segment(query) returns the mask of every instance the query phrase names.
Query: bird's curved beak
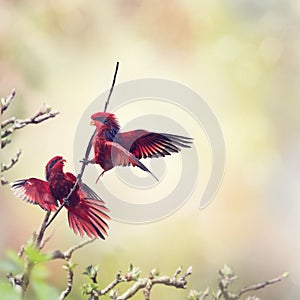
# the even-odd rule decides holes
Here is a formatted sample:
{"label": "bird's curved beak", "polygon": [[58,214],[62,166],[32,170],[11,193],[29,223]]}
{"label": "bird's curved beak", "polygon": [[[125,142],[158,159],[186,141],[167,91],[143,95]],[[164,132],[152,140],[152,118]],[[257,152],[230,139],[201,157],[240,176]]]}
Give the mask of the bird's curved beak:
{"label": "bird's curved beak", "polygon": [[90,121],[90,126],[95,126],[95,121],[93,120]]}
{"label": "bird's curved beak", "polygon": [[65,159],[61,159],[61,164],[64,166],[66,162],[66,160]]}

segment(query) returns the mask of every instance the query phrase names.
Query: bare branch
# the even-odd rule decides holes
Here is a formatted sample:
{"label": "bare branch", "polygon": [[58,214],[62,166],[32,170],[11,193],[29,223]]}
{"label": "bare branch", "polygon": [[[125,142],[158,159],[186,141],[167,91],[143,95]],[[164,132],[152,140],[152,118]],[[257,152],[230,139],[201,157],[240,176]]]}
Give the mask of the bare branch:
{"label": "bare branch", "polygon": [[40,244],[40,245],[39,249],[42,250],[50,239],[52,238],[53,234],[52,232],[52,234],[43,239],[42,240]]}
{"label": "bare branch", "polygon": [[1,115],[2,115],[4,111],[8,108],[11,102],[15,96],[16,94],[15,90],[13,89],[10,95],[6,98],[1,98]]}
{"label": "bare branch", "polygon": [[89,239],[82,242],[78,244],[76,244],[70,248],[68,249],[64,252],[62,252],[59,250],[54,251],[51,256],[53,260],[54,259],[62,259],[67,260],[71,258],[73,253],[77,250],[85,246],[86,245],[91,243],[98,239],[96,238],[92,238],[94,239]]}
{"label": "bare branch", "polygon": [[66,266],[68,273],[68,281],[66,289],[62,291],[59,297],[59,300],[62,300],[66,298],[70,293],[72,289],[73,285],[73,279],[74,275],[73,268],[70,263]]}
{"label": "bare branch", "polygon": [[[287,276],[287,274],[284,274],[280,276],[273,279],[269,280],[245,287],[234,293],[234,292],[229,291],[229,287],[231,283],[237,279],[237,276],[236,276],[231,268],[225,265],[222,270],[218,271],[221,276],[219,280],[219,288],[217,292],[213,295],[212,299],[215,300],[225,299],[226,300],[233,300],[240,299],[243,294],[261,289],[269,285],[279,282]],[[188,298],[191,299],[196,299],[198,300],[198,298]]]}
{"label": "bare branch", "polygon": [[128,299],[135,295],[139,290],[144,288],[146,287],[148,278],[143,278],[136,282],[132,287],[128,289],[120,296],[115,299],[118,300],[123,300]]}
{"label": "bare branch", "polygon": [[[19,119],[15,119],[11,126],[7,129],[1,132],[1,139],[5,138],[11,134],[16,130],[20,129],[30,124],[37,124],[42,122],[48,119],[53,118],[57,115],[59,114],[59,112],[51,109],[49,106],[45,105],[32,117],[23,120]],[[10,119],[10,125],[12,121]]]}
{"label": "bare branch", "polygon": [[237,294],[237,298],[235,299],[239,299],[242,295],[251,291],[255,291],[266,287],[266,286],[274,284],[283,280],[286,276],[285,274],[283,275],[282,275],[273,279],[264,281],[264,282],[259,283],[242,288]]}
{"label": "bare branch", "polygon": [[[59,113],[53,110],[48,106],[44,105],[33,117],[23,120],[12,117],[1,122],[1,129],[7,128],[1,131],[1,147],[2,149],[8,145],[12,141],[9,137],[14,131],[22,128],[30,124],[37,124],[54,117]],[[3,171],[4,172],[10,169],[18,162],[21,153],[20,149],[17,154],[12,158],[10,163],[8,164],[1,163],[1,186],[9,183],[3,175]],[[10,96],[5,99],[1,97],[1,116],[8,107],[15,96],[16,92],[13,90]]]}
{"label": "bare branch", "polygon": [[7,164],[1,163],[1,185],[4,185],[9,184],[9,181],[5,179],[4,175],[2,174],[6,171],[12,168],[19,160],[19,158],[21,154],[21,150],[19,150],[16,154],[11,160],[9,164]]}
{"label": "bare branch", "polygon": [[66,251],[64,252],[64,256],[67,258],[71,258],[72,254],[77,250],[83,247],[88,244],[92,243],[97,240],[97,238],[93,238],[93,239],[86,240],[80,243],[75,245]]}
{"label": "bare branch", "polygon": [[1,175],[0,180],[1,181],[1,185],[4,185],[9,184],[9,180],[8,182],[4,177],[2,173]]}
{"label": "bare branch", "polygon": [[67,261],[67,265],[63,266],[68,272],[68,281],[66,289],[62,291],[60,295],[59,300],[63,300],[64,299],[68,296],[71,291],[73,287],[73,283],[74,271],[73,271],[76,265],[71,264],[71,258],[73,253],[77,250],[83,247],[88,244],[93,243],[96,239],[97,238],[92,238],[94,239],[86,240],[73,246],[64,252],[62,252],[59,250],[54,251],[51,256],[52,259],[63,259]]}
{"label": "bare branch", "polygon": [[14,124],[16,121],[16,117],[11,117],[11,118],[4,120],[1,122],[1,129],[2,129],[11,124]]}
{"label": "bare branch", "polygon": [[114,280],[108,285],[106,287],[100,291],[98,291],[98,296],[104,295],[111,291],[113,288],[121,282],[123,282],[127,280],[121,276],[121,271],[118,271]]}
{"label": "bare branch", "polygon": [[12,168],[18,161],[21,154],[21,150],[19,150],[16,154],[11,160],[9,164],[6,165],[6,164],[1,163],[1,172],[4,172]]}
{"label": "bare branch", "polygon": [[106,112],[111,96],[115,85],[117,73],[118,73],[119,63],[120,62],[117,62],[114,75],[112,84],[107,100],[105,103],[104,110],[104,112]]}
{"label": "bare branch", "polygon": [[173,276],[173,279],[176,279],[178,275],[182,272],[182,267],[178,267],[175,272]]}
{"label": "bare branch", "polygon": [[55,212],[51,218],[45,226],[45,229],[49,226],[59,213],[65,205],[70,196],[73,192],[75,189],[74,187],[78,186],[77,185],[77,181],[76,181],[73,187],[70,191],[69,195],[64,199],[66,199],[62,205],[61,203],[61,205]]}
{"label": "bare branch", "polygon": [[2,149],[11,142],[11,139],[7,137],[3,139],[1,139],[1,149]]}
{"label": "bare branch", "polygon": [[36,244],[36,248],[41,249],[41,246],[44,235],[46,229],[46,225],[50,216],[51,212],[52,211],[47,211],[46,213],[42,224],[41,227],[39,234],[37,236],[35,246]]}
{"label": "bare branch", "polygon": [[[152,277],[154,276],[151,272],[148,277],[140,279],[139,279],[135,282],[133,286],[128,289],[121,295],[114,298],[112,299],[119,300],[125,300],[130,298],[136,294],[139,290],[142,290],[144,295],[145,299],[146,300],[150,299],[150,295],[152,287],[159,284],[162,285],[171,286],[182,289],[185,289],[187,284],[186,279],[187,276],[191,275],[192,269],[190,268],[189,267],[185,274],[178,279],[174,278],[174,276],[171,278],[167,276]],[[179,268],[175,271],[176,277],[180,272],[178,273]],[[118,281],[122,283],[122,280]]]}

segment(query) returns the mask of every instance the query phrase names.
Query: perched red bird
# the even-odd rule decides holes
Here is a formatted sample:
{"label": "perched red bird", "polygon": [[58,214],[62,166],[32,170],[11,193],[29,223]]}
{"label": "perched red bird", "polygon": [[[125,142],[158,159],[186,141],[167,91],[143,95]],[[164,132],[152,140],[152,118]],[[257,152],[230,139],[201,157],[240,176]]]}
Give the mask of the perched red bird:
{"label": "perched red bird", "polygon": [[136,130],[125,132],[120,132],[120,126],[114,114],[105,112],[99,112],[91,115],[91,125],[96,125],[96,132],[92,142],[94,150],[94,158],[89,162],[99,164],[103,170],[99,177],[109,170],[116,166],[136,166],[149,173],[158,181],[157,177],[139,160],[142,158],[163,157],[167,155],[171,155],[172,152],[180,152],[180,147],[191,148],[192,139],[187,137],[171,134],[150,132],[145,130]]}
{"label": "perched red bird", "polygon": [[[63,199],[67,197],[76,181],[76,177],[71,173],[64,173],[63,168],[66,161],[60,156],[56,156],[49,161],[46,166],[46,181],[41,180],[36,178],[32,178],[14,181],[11,185],[12,189],[17,196],[28,202],[38,205],[45,210],[50,211],[56,211],[58,207],[58,200],[62,205]],[[70,228],[77,234],[83,235],[86,234],[90,237],[96,237],[104,239],[107,234],[108,226],[106,222],[111,218],[107,215],[108,211],[105,204],[98,195],[81,181],[76,187],[65,205],[68,212],[68,219]]]}

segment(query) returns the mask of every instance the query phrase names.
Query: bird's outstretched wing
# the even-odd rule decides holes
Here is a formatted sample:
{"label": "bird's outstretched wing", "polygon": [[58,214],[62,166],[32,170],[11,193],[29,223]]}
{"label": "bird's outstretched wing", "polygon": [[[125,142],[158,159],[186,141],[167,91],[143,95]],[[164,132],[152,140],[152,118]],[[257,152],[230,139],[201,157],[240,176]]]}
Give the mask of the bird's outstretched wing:
{"label": "bird's outstretched wing", "polygon": [[15,195],[28,202],[34,204],[38,205],[45,210],[50,211],[57,211],[57,202],[51,193],[48,182],[35,178],[31,178],[29,179],[24,179],[15,181],[11,183],[11,187],[15,194]]}
{"label": "bird's outstretched wing", "polygon": [[111,159],[114,166],[130,166],[128,165],[136,166],[145,171],[149,173],[158,181],[159,181],[157,177],[141,162],[140,162],[138,158],[118,143],[114,142],[106,142],[107,146],[110,148],[111,154]]}
{"label": "bird's outstretched wing", "polygon": [[130,152],[139,159],[143,158],[154,157],[163,157],[167,155],[171,155],[172,152],[179,152],[181,147],[186,148],[190,148],[193,139],[188,137],[177,135],[150,132],[145,130],[136,130],[120,133],[115,137],[114,141],[122,146]]}

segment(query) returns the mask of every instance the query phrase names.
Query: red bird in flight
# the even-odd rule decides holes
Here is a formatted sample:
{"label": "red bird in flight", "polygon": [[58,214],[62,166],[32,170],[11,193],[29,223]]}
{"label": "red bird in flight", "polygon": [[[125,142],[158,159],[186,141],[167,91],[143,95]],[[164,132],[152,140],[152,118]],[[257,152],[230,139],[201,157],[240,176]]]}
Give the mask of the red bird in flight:
{"label": "red bird in flight", "polygon": [[99,112],[91,115],[91,125],[96,126],[96,132],[92,142],[94,150],[94,158],[89,162],[99,164],[103,170],[99,177],[109,170],[116,166],[136,166],[149,173],[158,181],[157,177],[139,160],[142,158],[163,157],[172,153],[181,151],[180,147],[191,148],[192,138],[171,134],[150,132],[142,129],[125,132],[120,132],[120,126],[114,114],[105,112]]}
{"label": "red bird in flight", "polygon": [[[56,211],[58,207],[58,200],[62,205],[64,197],[66,198],[74,185],[76,181],[76,177],[71,173],[64,173],[63,169],[65,161],[62,156],[56,156],[49,161],[46,166],[46,181],[35,178],[24,179],[15,181],[11,184],[12,189],[17,196],[30,203],[36,204],[47,211]],[[69,225],[75,234],[79,234],[83,237],[85,233],[91,238],[95,237],[104,239],[107,234],[108,226],[106,221],[111,220],[107,213],[109,212],[104,203],[96,193],[83,183],[79,182],[74,191],[69,198],[65,206],[68,211],[68,219]]]}

